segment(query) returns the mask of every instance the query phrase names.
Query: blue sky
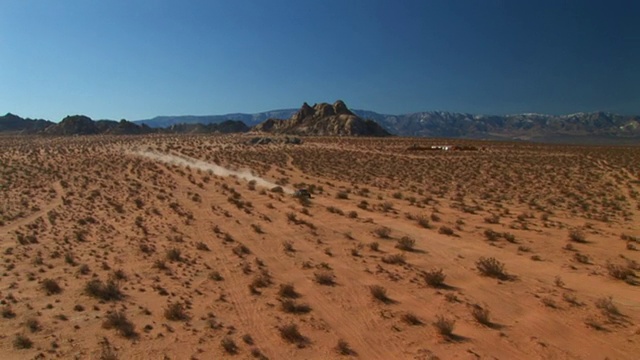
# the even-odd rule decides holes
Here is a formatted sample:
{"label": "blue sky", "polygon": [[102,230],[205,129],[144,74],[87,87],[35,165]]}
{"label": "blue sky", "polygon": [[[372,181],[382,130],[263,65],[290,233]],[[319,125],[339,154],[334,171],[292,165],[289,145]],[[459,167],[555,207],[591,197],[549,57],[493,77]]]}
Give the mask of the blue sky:
{"label": "blue sky", "polygon": [[640,1],[604,0],[416,0],[391,1],[365,0],[236,0],[232,1],[106,0],[0,0],[0,113],[10,112],[26,117],[59,120],[70,114],[84,114],[96,119],[142,119],[160,115],[196,115],[253,112],[299,107],[302,103],[345,101],[349,107],[393,114],[437,110],[490,114],[530,112],[559,114],[583,111],[605,111],[640,115]]}

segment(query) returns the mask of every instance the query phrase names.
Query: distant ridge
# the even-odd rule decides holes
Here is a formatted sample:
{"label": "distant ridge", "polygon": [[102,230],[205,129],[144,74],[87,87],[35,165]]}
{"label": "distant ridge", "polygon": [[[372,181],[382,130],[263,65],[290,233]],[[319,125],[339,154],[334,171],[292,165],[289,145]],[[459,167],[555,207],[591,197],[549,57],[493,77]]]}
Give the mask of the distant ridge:
{"label": "distant ridge", "polygon": [[[389,133],[400,136],[479,139],[496,140],[518,140],[542,142],[591,144],[640,144],[640,116],[614,114],[605,112],[586,113],[582,112],[566,115],[549,115],[533,113],[502,115],[478,115],[463,113],[437,111],[421,112],[399,115],[382,114],[365,110],[348,110],[354,115],[365,121],[372,120]],[[24,119],[17,115],[10,113],[0,117],[0,133],[43,134],[90,134],[94,133],[127,134],[142,134],[152,132],[189,132],[193,133],[224,132],[230,129],[241,131],[269,120],[290,119],[302,109],[283,109],[253,114],[245,114],[241,113],[210,116],[197,116],[157,117],[153,119],[129,122],[105,120],[93,121],[94,125],[80,126],[84,121],[76,119],[78,125],[73,131],[73,126],[65,130],[52,121],[39,119]],[[221,128],[214,126],[171,126],[181,124],[219,124],[227,121],[241,121],[246,128],[237,124],[233,126],[226,125]],[[265,129],[265,124],[257,129]],[[325,107],[330,104],[319,104]]]}

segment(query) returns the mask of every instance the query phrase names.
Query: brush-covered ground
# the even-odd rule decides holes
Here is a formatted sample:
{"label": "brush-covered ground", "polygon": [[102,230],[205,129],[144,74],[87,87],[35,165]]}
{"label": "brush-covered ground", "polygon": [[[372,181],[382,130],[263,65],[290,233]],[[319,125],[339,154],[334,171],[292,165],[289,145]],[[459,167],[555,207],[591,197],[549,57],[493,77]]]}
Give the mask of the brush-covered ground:
{"label": "brush-covered ground", "polygon": [[[303,145],[246,145],[242,136],[151,136],[143,137],[0,137],[0,352],[3,359],[53,358],[130,359],[332,359],[349,358],[374,359],[637,359],[640,346],[640,147],[591,147],[401,139],[305,138]],[[204,168],[143,156],[149,152],[193,159],[235,170],[251,169],[253,174],[273,183],[273,187],[237,175],[223,176]],[[456,144],[483,147],[481,151],[438,152],[418,150],[434,144]],[[287,192],[303,186],[314,192],[309,201],[295,199]]]}

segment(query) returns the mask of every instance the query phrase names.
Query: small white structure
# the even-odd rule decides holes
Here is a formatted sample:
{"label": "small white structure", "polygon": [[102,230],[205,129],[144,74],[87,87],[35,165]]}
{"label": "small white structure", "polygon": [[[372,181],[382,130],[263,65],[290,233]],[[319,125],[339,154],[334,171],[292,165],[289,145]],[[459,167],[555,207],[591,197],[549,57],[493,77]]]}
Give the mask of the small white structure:
{"label": "small white structure", "polygon": [[436,150],[449,151],[452,147],[453,146],[447,145],[432,145],[431,148],[432,150]]}

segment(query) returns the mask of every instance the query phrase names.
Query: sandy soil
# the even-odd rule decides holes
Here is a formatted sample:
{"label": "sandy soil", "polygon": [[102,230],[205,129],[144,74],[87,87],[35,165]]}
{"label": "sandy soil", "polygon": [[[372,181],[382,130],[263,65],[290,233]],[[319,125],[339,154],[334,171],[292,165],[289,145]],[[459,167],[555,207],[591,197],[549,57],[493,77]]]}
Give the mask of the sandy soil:
{"label": "sandy soil", "polygon": [[[2,359],[58,358],[119,359],[335,359],[346,358],[377,359],[637,359],[640,349],[640,151],[640,147],[590,147],[451,141],[445,143],[481,146],[483,151],[441,152],[407,150],[413,143],[424,147],[445,142],[431,139],[375,139],[309,138],[301,145],[244,146],[242,136],[152,136],[144,137],[87,137],[65,138],[0,137],[0,254],[2,261],[0,284],[0,351]],[[291,197],[290,192],[303,186],[315,193],[308,202]]]}

